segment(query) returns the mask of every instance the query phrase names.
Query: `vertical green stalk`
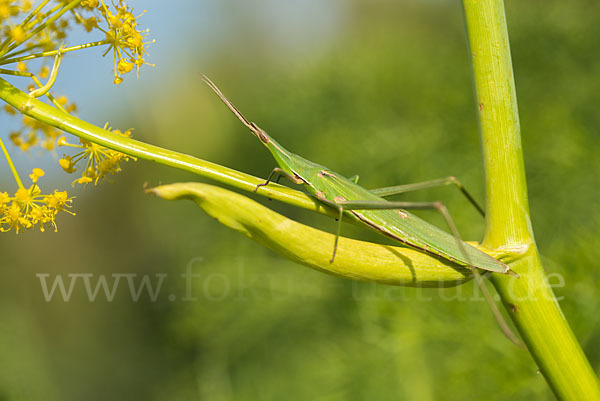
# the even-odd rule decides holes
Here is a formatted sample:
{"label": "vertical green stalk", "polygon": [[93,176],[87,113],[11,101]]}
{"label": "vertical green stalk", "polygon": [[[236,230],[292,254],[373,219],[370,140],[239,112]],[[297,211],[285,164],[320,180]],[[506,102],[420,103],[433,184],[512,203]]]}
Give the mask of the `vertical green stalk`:
{"label": "vertical green stalk", "polygon": [[24,187],[20,178],[13,162],[8,151],[5,146],[4,143],[0,137],[0,148],[8,163],[11,171],[19,188],[24,188]]}
{"label": "vertical green stalk", "polygon": [[505,247],[522,247],[528,250],[511,266],[522,278],[516,279],[493,274],[492,281],[532,355],[557,398],[561,400],[600,400],[598,381],[561,311],[547,282],[533,236],[531,225],[520,135],[520,129],[516,96],[503,0],[463,0],[466,24],[472,62],[486,181],[486,231],[483,245],[490,249]]}

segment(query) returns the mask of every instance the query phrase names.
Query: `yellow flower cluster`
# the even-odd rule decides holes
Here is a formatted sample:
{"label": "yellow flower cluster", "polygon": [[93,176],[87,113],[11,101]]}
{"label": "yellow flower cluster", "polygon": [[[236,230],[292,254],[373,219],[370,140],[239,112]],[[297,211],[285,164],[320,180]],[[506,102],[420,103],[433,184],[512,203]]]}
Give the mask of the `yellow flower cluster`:
{"label": "yellow flower cluster", "polygon": [[[137,74],[142,65],[147,64],[144,59],[147,45],[154,42],[144,42],[149,30],[140,30],[132,8],[128,7],[125,0],[7,0],[0,0],[0,75],[30,78],[34,82],[28,88],[31,96],[36,98],[44,96],[60,111],[71,114],[76,111],[76,106],[63,97],[55,98],[50,92],[55,82],[61,61],[65,53],[97,46],[107,46],[106,54],[113,52],[114,84],[120,84],[123,80],[122,76],[136,69]],[[80,170],[81,176],[73,184],[97,184],[101,179],[121,171],[121,163],[134,158],[82,139],[79,144],[70,144],[58,129],[24,115],[21,128],[9,134],[10,141],[23,152],[38,146],[51,152],[58,146],[66,146],[79,149],[77,154],[64,156],[58,161],[65,172],[72,173]],[[6,192],[0,192],[0,232],[11,231],[19,232],[38,225],[42,231],[50,224],[56,229],[54,219],[59,212],[71,207],[71,201],[66,192],[57,190],[49,194],[43,194],[37,182],[45,173],[39,169],[34,169],[31,175],[32,184],[28,189],[23,185],[5,144],[0,137],[0,147],[11,169],[19,188],[12,197]],[[74,23],[80,24],[87,31],[103,35],[92,42],[73,46],[64,45],[68,30]],[[12,115],[20,114],[17,110],[7,105],[2,109]],[[117,134],[129,137],[132,131],[121,132],[115,129]],[[51,69],[45,61],[54,58],[54,65]],[[13,65],[9,70],[4,68]]]}
{"label": "yellow flower cluster", "polygon": [[[31,0],[0,0],[0,65],[19,63],[23,66],[26,60],[56,56],[60,44],[65,41],[69,27],[74,22],[83,26],[86,31],[101,31],[105,39],[86,44],[68,47],[64,51],[80,50],[95,46],[108,46],[105,54],[113,50],[114,83],[119,85],[123,80],[122,75],[132,71],[135,67],[138,74],[140,67],[146,63],[144,57],[147,53],[146,47],[155,41],[144,41],[149,30],[139,30],[137,17],[133,15],[133,8],[129,7],[124,0],[119,0],[117,4],[107,3],[103,0],[53,0],[60,4],[48,7],[52,0],[44,0],[33,9]],[[25,44],[27,48],[19,50],[20,46]],[[28,76],[18,69],[22,73],[13,75]]]}
{"label": "yellow flower cluster", "polygon": [[[114,13],[106,6],[103,0],[85,0],[80,4],[89,8],[98,10],[100,17],[93,17],[86,19],[79,19],[79,21],[88,32],[95,28],[100,30],[105,33],[106,41],[110,46],[106,53],[113,49],[114,75],[114,83],[118,85],[123,81],[122,75],[131,72],[135,66],[137,74],[143,64],[152,65],[145,62],[144,55],[147,53],[145,47],[154,41],[148,42],[144,42],[144,38],[148,35],[148,30],[139,31],[137,19],[132,13],[133,9],[128,7],[123,0],[120,0]],[[106,27],[102,27],[98,24],[102,21],[106,22]]]}
{"label": "yellow flower cluster", "polygon": [[58,213],[62,211],[72,214],[75,214],[66,209],[71,207],[72,199],[68,197],[67,192],[55,190],[53,194],[44,195],[37,183],[40,177],[44,176],[44,171],[38,168],[34,168],[30,177],[33,184],[28,188],[20,187],[11,198],[7,192],[0,192],[0,232],[5,232],[13,230],[17,233],[25,229],[30,229],[39,224],[39,228],[43,232],[46,226],[51,225],[57,232],[57,227],[55,223],[55,218]]}
{"label": "yellow flower cluster", "polygon": [[[109,174],[113,175],[121,170],[120,164],[122,161],[126,162],[134,158],[125,154],[109,149],[88,141],[81,139],[79,145],[67,143],[65,136],[58,139],[58,146],[66,146],[83,150],[72,156],[66,155],[58,161],[66,173],[74,173],[77,169],[77,164],[82,164],[86,161],[81,177],[75,180],[72,184],[88,184],[93,183],[97,185],[98,181],[104,178]],[[127,137],[131,136],[131,129],[124,132],[118,130],[112,130],[112,132]]]}
{"label": "yellow flower cluster", "polygon": [[[44,12],[38,7],[35,13],[31,13],[33,4],[31,0],[0,0],[0,23],[2,26],[0,33],[2,37],[2,41],[4,53],[9,53],[9,59],[11,52],[24,42],[28,43],[28,49],[38,51],[49,51],[55,48],[57,44],[66,38],[66,32],[69,26],[69,19],[63,19],[59,21],[46,21],[57,8]],[[34,35],[29,34],[35,29],[44,23],[44,29],[40,30]]]}
{"label": "yellow flower cluster", "polygon": [[20,13],[24,11],[28,11],[31,7],[31,1],[25,0],[0,0],[0,23],[12,17],[16,16]]}

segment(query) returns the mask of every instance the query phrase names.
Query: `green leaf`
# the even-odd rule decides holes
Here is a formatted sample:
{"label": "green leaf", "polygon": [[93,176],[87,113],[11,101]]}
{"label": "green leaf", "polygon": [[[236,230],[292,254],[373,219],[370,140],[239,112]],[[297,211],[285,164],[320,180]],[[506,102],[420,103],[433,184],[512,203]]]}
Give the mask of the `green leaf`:
{"label": "green leaf", "polygon": [[290,259],[299,263],[336,275],[353,279],[405,286],[444,287],[459,285],[472,279],[470,271],[448,261],[409,248],[385,245],[340,237],[337,254],[334,262],[330,264],[335,236],[289,219],[242,195],[219,187],[198,183],[177,183],[157,187],[147,191],[168,200],[191,199],[216,220]]}

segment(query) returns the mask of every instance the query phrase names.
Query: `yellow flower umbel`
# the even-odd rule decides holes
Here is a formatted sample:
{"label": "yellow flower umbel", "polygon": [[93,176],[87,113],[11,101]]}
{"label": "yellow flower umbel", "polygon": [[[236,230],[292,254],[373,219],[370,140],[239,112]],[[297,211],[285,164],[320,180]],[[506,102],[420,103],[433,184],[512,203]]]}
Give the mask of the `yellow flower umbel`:
{"label": "yellow flower umbel", "polygon": [[[133,9],[128,8],[124,1],[120,1],[116,8],[116,14],[112,13],[102,0],[100,0],[101,4],[98,8],[101,14],[102,19],[106,22],[108,28],[104,29],[95,24],[95,26],[106,34],[106,40],[110,45],[109,49],[104,53],[107,54],[112,48],[113,52],[114,72],[114,83],[118,85],[123,81],[121,75],[130,72],[135,66],[138,76],[140,67],[145,64],[152,65],[145,62],[144,57],[146,53],[145,47],[154,41],[148,42],[144,42],[144,38],[148,35],[148,30],[138,31],[136,18],[132,13]],[[88,27],[94,21],[87,21]]]}
{"label": "yellow flower umbel", "polygon": [[30,229],[39,224],[39,229],[43,232],[46,226],[51,225],[57,232],[57,227],[55,223],[55,217],[61,210],[71,214],[75,214],[65,209],[71,208],[72,198],[68,197],[67,192],[55,190],[53,194],[43,194],[37,183],[40,177],[44,176],[44,171],[38,168],[34,168],[30,177],[33,183],[29,188],[19,187],[13,197],[9,196],[6,192],[0,193],[0,231],[5,232],[13,230],[17,233],[25,229]]}
{"label": "yellow flower umbel", "polygon": [[[80,138],[80,145],[67,143],[65,136],[58,139],[58,146],[66,146],[83,150],[73,156],[65,155],[59,162],[64,171],[68,173],[74,173],[77,169],[77,164],[87,161],[81,177],[75,180],[72,184],[86,184],[93,183],[97,185],[98,181],[109,174],[113,175],[121,170],[120,162],[124,161],[126,162],[131,159],[136,160],[136,159],[123,153],[118,152],[101,146]],[[118,130],[111,130],[115,133],[127,137],[131,136],[131,129],[124,132]]]}
{"label": "yellow flower umbel", "polygon": [[[76,110],[75,104],[68,104],[67,97],[56,97],[51,93],[57,78],[61,60],[71,52],[105,45],[107,54],[113,51],[114,84],[122,83],[122,75],[138,69],[145,63],[144,58],[149,41],[143,42],[149,30],[140,30],[132,7],[128,7],[125,0],[62,0],[0,0],[0,76],[18,79],[26,78],[32,80],[31,84],[23,84],[23,92],[28,92],[30,100],[16,109],[8,105],[0,109],[11,115],[23,114],[22,127],[9,134],[10,142],[24,152],[38,146],[52,152],[58,145],[78,148],[78,153],[72,156],[66,155],[58,162],[67,173],[81,171],[81,176],[72,184],[97,184],[100,179],[121,171],[121,161],[128,161],[134,158],[82,139],[78,145],[69,144],[58,127],[65,126],[58,124],[47,125],[43,119],[30,112],[34,99],[44,100],[56,109],[51,112],[54,122],[68,120]],[[0,231],[19,231],[39,225],[41,231],[51,224],[56,230],[55,215],[71,207],[71,201],[66,192],[56,190],[50,194],[43,194],[37,182],[45,173],[36,168],[31,175],[32,185],[27,189],[21,181],[0,134],[0,149],[4,154],[19,188],[12,196],[0,187]],[[86,31],[96,35],[95,41],[73,45],[68,43],[69,30],[75,23],[80,24]],[[10,93],[4,92],[2,99],[13,105],[7,98]],[[130,132],[114,131],[128,137]],[[55,60],[51,68],[46,60]]]}

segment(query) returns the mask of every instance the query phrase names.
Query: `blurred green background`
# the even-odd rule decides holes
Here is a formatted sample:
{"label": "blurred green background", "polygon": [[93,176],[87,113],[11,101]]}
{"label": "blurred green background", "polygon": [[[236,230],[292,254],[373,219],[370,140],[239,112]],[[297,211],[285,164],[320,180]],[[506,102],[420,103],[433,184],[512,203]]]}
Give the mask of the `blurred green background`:
{"label": "blurred green background", "polygon": [[[464,301],[474,293],[472,282],[456,289],[412,289],[353,282],[313,271],[293,263],[218,224],[190,202],[168,202],[144,194],[143,184],[203,180],[196,176],[142,161],[127,164],[112,184],[74,189],[76,217],[61,216],[58,233],[1,234],[0,244],[3,278],[0,283],[0,400],[464,400],[547,400],[553,398],[530,356],[510,344],[500,333],[485,302]],[[135,127],[134,137],[259,176],[266,176],[274,164],[269,155],[198,79],[201,72],[210,76],[244,113],[291,150],[346,175],[360,173],[362,186],[377,187],[456,175],[483,201],[482,172],[471,78],[460,2],[439,0],[405,1],[193,1],[162,2],[136,1],[136,9],[149,9],[142,22],[158,42],[149,49],[156,68],[143,70],[139,80],[129,76],[119,88],[111,86],[110,61],[83,54],[66,58],[56,90],[80,104],[80,116],[102,126],[107,120],[120,129]],[[596,371],[600,368],[599,270],[600,96],[599,3],[585,0],[567,1],[509,1],[506,5],[520,112],[532,217],[537,242],[563,311]],[[49,286],[58,274],[69,284],[68,274],[91,274],[92,287],[103,274],[112,286],[115,274],[130,274],[137,288],[146,274],[154,286],[164,277],[155,301],[146,292],[134,303],[124,275],[111,302],[102,292],[90,303],[80,276],[67,303],[57,294],[46,303],[38,274],[48,274]],[[407,200],[443,199],[467,239],[481,239],[484,223],[454,189],[444,188],[411,194]],[[68,189],[73,177],[61,174],[53,157],[13,152],[23,175],[41,164],[47,171],[46,184]],[[335,229],[331,220],[256,197],[292,218],[329,230]],[[378,237],[346,225],[345,234],[377,241]],[[12,191],[14,185],[2,161],[2,190]],[[443,227],[443,221],[432,212],[421,215]],[[12,123],[2,119],[4,139]],[[186,282],[186,270],[198,275]]]}

